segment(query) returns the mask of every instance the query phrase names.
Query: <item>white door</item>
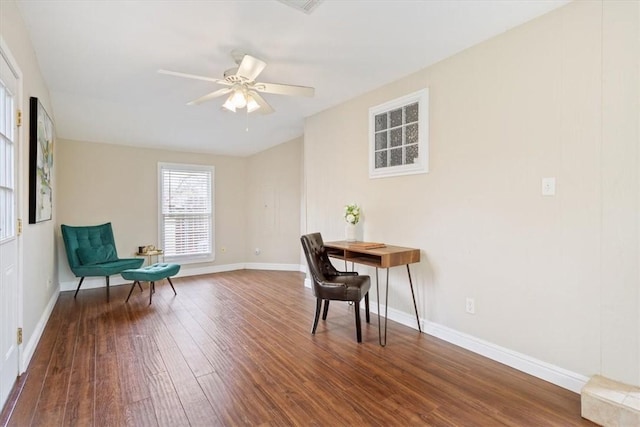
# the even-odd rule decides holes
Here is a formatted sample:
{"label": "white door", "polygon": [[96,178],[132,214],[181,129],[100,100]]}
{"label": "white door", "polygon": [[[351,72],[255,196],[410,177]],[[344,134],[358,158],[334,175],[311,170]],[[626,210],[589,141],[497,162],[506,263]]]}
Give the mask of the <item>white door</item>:
{"label": "white door", "polygon": [[0,45],[0,408],[3,406],[15,382],[19,372],[19,359],[17,339],[18,317],[18,238],[16,232],[17,212],[17,128],[16,117],[18,82],[17,74],[9,64],[5,57],[5,53]]}

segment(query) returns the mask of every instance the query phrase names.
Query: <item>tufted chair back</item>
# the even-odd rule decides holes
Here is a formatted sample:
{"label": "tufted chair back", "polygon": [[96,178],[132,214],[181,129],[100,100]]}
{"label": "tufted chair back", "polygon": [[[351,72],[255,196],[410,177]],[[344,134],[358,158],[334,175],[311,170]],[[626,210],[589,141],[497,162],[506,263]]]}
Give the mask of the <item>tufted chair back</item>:
{"label": "tufted chair back", "polygon": [[322,238],[321,233],[314,233],[301,236],[301,240],[303,248],[314,284],[314,293],[317,297],[318,293],[317,287],[319,283],[338,275],[338,272],[332,264],[327,254]]}
{"label": "tufted chair back", "polygon": [[[81,261],[80,256],[84,251],[104,252],[106,257],[117,259],[117,255],[111,223],[105,223],[105,224],[93,226],[75,226],[61,225],[61,229],[69,265],[72,270],[85,264]],[[107,250],[110,253],[106,254]]]}

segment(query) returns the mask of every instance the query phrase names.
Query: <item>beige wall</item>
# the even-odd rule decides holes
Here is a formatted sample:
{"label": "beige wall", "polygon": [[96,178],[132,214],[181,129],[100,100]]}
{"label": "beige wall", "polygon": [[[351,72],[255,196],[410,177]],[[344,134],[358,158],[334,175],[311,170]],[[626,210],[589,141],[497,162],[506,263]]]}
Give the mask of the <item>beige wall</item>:
{"label": "beige wall", "polygon": [[[246,160],[242,158],[129,147],[111,144],[88,143],[62,140],[58,142],[57,156],[59,193],[57,211],[58,259],[61,283],[75,281],[73,274],[69,269],[60,237],[59,224],[86,225],[112,222],[118,252],[121,257],[132,256],[138,246],[146,244],[158,244],[157,166],[159,162],[211,165],[215,167],[215,228],[216,260],[211,263],[182,266],[184,270],[214,265],[225,265],[245,262]],[[223,246],[227,251],[221,252]]]}
{"label": "beige wall", "polygon": [[[247,159],[247,251],[245,257],[246,262],[300,264],[300,211],[302,167],[302,152],[303,138],[298,138],[257,154]],[[260,248],[260,254],[256,256],[255,249]]]}
{"label": "beige wall", "polygon": [[[638,78],[638,2],[575,2],[415,74],[312,117],[306,120],[304,146],[306,232],[321,231],[327,240],[344,238],[343,205],[355,200],[364,212],[363,231],[365,240],[422,248],[423,261],[413,268],[422,318],[582,375],[600,374],[629,383],[640,384],[640,329],[638,197]],[[373,180],[368,179],[368,108],[426,87],[430,88],[430,172],[426,174]],[[403,270],[393,271],[389,307],[411,314],[411,297]],[[557,177],[557,196],[541,197],[541,178]],[[465,314],[465,297],[476,299],[476,315]]]}
{"label": "beige wall", "polygon": [[58,202],[57,165],[57,149],[54,147],[54,169],[52,178],[54,211],[53,220],[32,225],[28,224],[28,181],[29,107],[29,98],[33,96],[38,98],[55,122],[55,113],[51,106],[48,90],[42,76],[24,23],[14,2],[2,0],[0,4],[0,35],[6,44],[22,73],[22,92],[21,107],[24,119],[18,135],[19,144],[18,148],[19,164],[18,178],[19,200],[18,213],[24,224],[23,233],[19,240],[23,257],[23,265],[21,269],[23,288],[23,334],[25,346],[30,343],[48,303],[56,292],[55,279],[57,274],[54,256],[54,232],[56,220],[55,206]]}

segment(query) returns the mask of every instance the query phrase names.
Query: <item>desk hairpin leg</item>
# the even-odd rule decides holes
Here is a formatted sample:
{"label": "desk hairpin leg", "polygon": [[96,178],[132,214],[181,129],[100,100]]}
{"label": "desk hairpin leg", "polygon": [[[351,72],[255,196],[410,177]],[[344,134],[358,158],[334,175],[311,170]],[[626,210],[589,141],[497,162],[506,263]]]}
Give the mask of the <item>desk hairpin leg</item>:
{"label": "desk hairpin leg", "polygon": [[[386,269],[386,278],[385,301],[384,328],[384,336],[382,333],[380,317],[380,306],[379,285],[380,285],[378,272],[378,268],[376,268],[376,286],[378,310],[378,316],[379,342],[382,347],[386,346],[387,338],[388,301],[389,281],[389,268]],[[410,269],[408,263],[406,266],[411,290],[413,303],[419,332],[422,332],[417,307]]]}
{"label": "desk hairpin leg", "polygon": [[410,272],[409,264],[406,265],[411,290],[414,308],[416,316],[417,323],[419,331],[419,332],[423,332],[421,330],[421,326],[418,313],[415,296],[412,280]]}
{"label": "desk hairpin leg", "polygon": [[379,280],[378,269],[376,266],[376,282],[377,304],[378,327],[379,331],[379,343],[382,347],[386,346],[387,338],[388,301],[389,279],[389,268],[386,268],[386,278],[385,301],[384,328],[384,339],[382,334],[380,316],[380,309]]}
{"label": "desk hairpin leg", "polygon": [[[344,271],[349,271],[347,259],[345,257],[344,262],[345,266]],[[351,265],[351,269],[350,271],[353,272],[355,271],[355,264],[352,260]]]}

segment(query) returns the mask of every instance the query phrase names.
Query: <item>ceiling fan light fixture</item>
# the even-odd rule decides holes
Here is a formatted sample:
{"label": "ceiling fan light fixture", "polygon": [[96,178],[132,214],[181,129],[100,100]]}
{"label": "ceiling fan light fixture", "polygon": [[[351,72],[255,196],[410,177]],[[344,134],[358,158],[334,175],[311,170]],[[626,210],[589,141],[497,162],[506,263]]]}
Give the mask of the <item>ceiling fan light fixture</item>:
{"label": "ceiling fan light fixture", "polygon": [[260,107],[259,105],[254,98],[250,95],[248,95],[247,98],[247,102],[246,106],[248,113],[250,113],[259,109]]}
{"label": "ceiling fan light fixture", "polygon": [[222,106],[224,108],[230,111],[235,113],[236,111],[236,107],[232,101],[233,95],[234,94],[230,95]]}
{"label": "ceiling fan light fixture", "polygon": [[241,90],[235,90],[233,94],[232,94],[230,98],[231,102],[235,107],[236,108],[244,108],[247,104],[247,99],[243,91]]}

